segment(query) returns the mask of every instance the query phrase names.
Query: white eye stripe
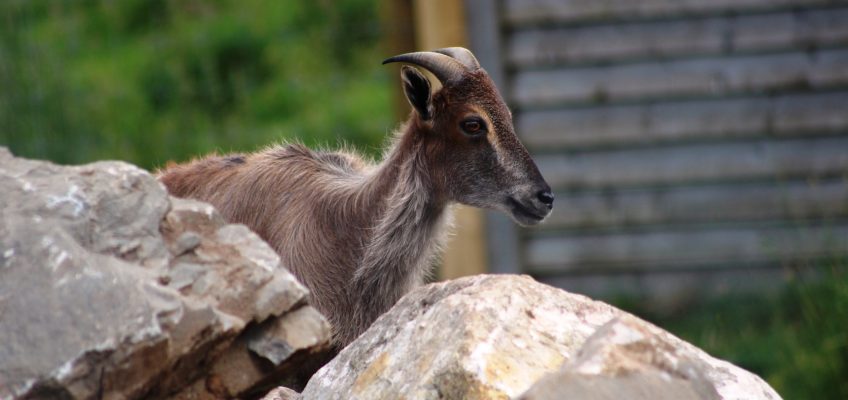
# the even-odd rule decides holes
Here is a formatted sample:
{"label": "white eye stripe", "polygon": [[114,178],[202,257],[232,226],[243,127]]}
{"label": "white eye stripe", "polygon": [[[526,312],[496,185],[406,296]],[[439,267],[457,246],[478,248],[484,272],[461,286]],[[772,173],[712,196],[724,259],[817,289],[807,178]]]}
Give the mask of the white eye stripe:
{"label": "white eye stripe", "polygon": [[515,154],[507,150],[510,148],[508,144],[506,145],[501,141],[499,136],[493,127],[490,131],[488,136],[491,143],[495,150],[497,160],[500,166],[510,175],[518,179],[523,179],[526,175],[525,171],[523,170],[521,161],[512,156]]}

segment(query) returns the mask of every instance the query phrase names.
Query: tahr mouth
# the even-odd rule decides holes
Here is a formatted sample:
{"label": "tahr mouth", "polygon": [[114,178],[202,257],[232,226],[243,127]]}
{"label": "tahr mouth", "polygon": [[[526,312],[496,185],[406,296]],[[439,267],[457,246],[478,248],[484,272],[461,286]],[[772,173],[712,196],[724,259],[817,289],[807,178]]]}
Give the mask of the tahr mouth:
{"label": "tahr mouth", "polygon": [[546,218],[547,212],[541,215],[539,212],[527,207],[512,197],[508,197],[507,201],[509,208],[513,215],[520,223],[524,223],[534,225],[540,222]]}

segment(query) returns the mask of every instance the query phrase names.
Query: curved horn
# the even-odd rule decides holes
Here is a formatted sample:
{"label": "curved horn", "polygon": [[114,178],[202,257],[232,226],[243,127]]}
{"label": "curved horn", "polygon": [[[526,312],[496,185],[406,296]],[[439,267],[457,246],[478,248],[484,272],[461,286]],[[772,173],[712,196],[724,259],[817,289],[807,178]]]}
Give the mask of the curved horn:
{"label": "curved horn", "polygon": [[457,60],[470,70],[475,70],[481,67],[478,61],[471,51],[465,48],[461,47],[448,47],[450,48],[445,48],[434,50],[434,52],[444,54],[449,56]]}
{"label": "curved horn", "polygon": [[447,55],[439,53],[426,51],[428,52],[415,52],[398,55],[384,60],[382,64],[397,62],[404,62],[420,66],[426,69],[432,73],[441,81],[443,85],[449,82],[455,82],[461,79],[466,70],[465,66],[455,59]]}

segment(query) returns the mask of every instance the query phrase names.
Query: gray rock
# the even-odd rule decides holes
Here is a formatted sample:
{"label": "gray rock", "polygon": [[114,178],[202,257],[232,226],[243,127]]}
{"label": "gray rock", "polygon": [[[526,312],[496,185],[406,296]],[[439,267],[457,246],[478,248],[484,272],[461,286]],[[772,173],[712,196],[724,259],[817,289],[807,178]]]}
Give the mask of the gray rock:
{"label": "gray rock", "polygon": [[301,398],[300,394],[288,388],[284,387],[278,387],[267,394],[262,400],[297,400]]}
{"label": "gray rock", "polygon": [[329,325],[321,319],[318,311],[311,307],[303,307],[295,311],[292,311],[286,319],[274,319],[247,338],[247,346],[255,354],[266,359],[275,365],[279,365],[297,351],[311,348],[322,343],[329,334]]}
{"label": "gray rock", "polygon": [[[312,377],[301,395],[305,399],[426,399],[459,398],[466,399],[517,398],[545,376],[567,364],[583,375],[595,373],[588,381],[577,379],[571,369],[567,389],[557,386],[547,386],[553,397],[527,397],[532,398],[626,398],[632,393],[660,388],[672,398],[777,399],[777,394],[758,377],[728,363],[716,359],[663,331],[611,306],[538,283],[527,276],[473,276],[422,287],[405,296],[367,331]],[[562,396],[568,392],[576,397]]]}
{"label": "gray rock", "polygon": [[660,374],[655,371],[640,371],[620,376],[584,376],[579,374],[563,373],[544,381],[545,385],[534,385],[531,393],[526,394],[520,399],[550,399],[615,400],[623,399],[632,400],[691,400],[710,399],[714,397],[703,397],[685,380]]}
{"label": "gray rock", "polygon": [[[728,397],[720,396],[715,383],[726,382],[735,378],[731,373],[735,367],[721,370],[712,366],[721,363],[665,332],[630,315],[622,315],[607,323],[588,339],[577,354],[558,371],[550,374],[535,384],[522,396],[521,400],[537,400],[571,398],[594,400],[620,399],[623,393],[627,393],[627,398],[637,400],[714,400]],[[768,388],[763,383],[750,379],[749,384],[739,386],[747,391],[744,397],[733,396],[733,398],[758,399],[774,399],[761,389]],[[743,378],[753,378],[751,374],[738,374]]]}
{"label": "gray rock", "polygon": [[266,339],[267,343],[289,343],[291,354],[275,352],[264,375],[240,381],[238,389],[224,387],[226,393],[237,395],[270,376],[294,369],[291,363],[299,353],[326,351],[329,337],[324,319],[305,304],[307,292],[280,263],[275,251],[242,225],[228,225],[209,204],[171,198],[149,173],[123,162],[106,162],[70,167],[12,157],[6,148],[0,148],[0,377],[0,398],[124,398],[159,397],[185,390],[185,385],[206,379],[222,356],[250,352],[244,338],[262,337],[264,326],[285,326],[284,333],[273,331],[280,339]]}
{"label": "gray rock", "polygon": [[275,386],[284,385],[301,389],[312,374],[328,361],[330,356],[328,339],[330,335],[329,325],[314,308],[307,306],[288,313],[285,318],[270,319],[238,338],[212,365],[209,373],[189,388],[177,394],[174,398],[181,399],[214,398],[252,398],[263,394]]}

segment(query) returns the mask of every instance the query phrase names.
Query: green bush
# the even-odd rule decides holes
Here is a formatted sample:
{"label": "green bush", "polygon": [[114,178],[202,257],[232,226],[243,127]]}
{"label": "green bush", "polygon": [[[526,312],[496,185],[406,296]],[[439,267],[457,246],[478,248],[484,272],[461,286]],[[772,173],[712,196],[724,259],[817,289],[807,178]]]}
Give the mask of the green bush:
{"label": "green bush", "polygon": [[380,66],[379,25],[376,0],[277,2],[250,0],[184,1],[175,0],[87,1],[7,0],[0,4],[0,143],[21,156],[50,159],[62,163],[81,163],[101,159],[122,159],[150,168],[211,151],[249,151],[281,139],[296,138],[310,145],[323,144],[333,145],[342,140],[370,149],[378,148],[395,122],[390,111],[388,70]]}

